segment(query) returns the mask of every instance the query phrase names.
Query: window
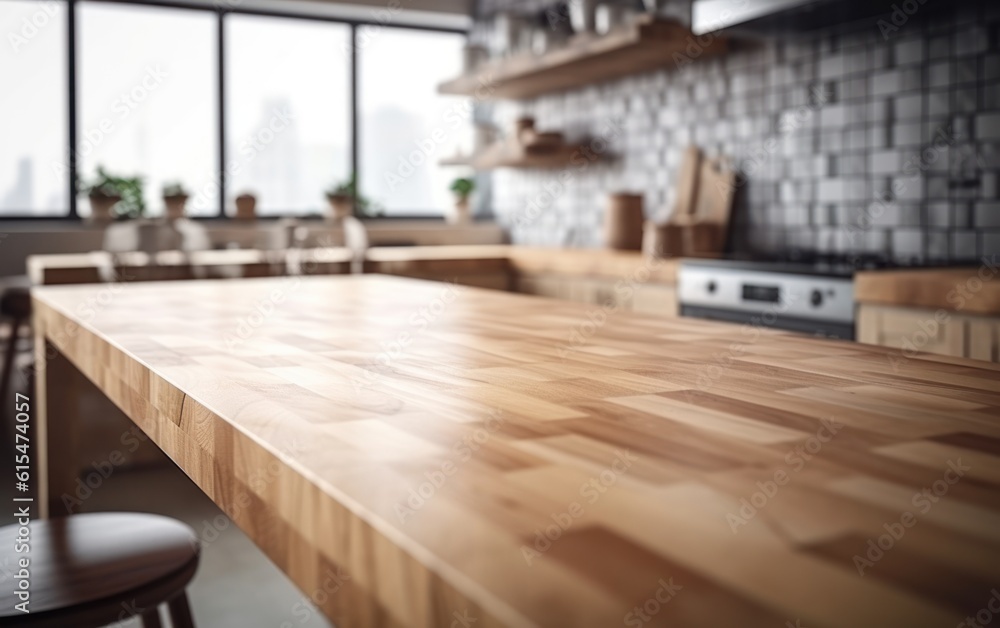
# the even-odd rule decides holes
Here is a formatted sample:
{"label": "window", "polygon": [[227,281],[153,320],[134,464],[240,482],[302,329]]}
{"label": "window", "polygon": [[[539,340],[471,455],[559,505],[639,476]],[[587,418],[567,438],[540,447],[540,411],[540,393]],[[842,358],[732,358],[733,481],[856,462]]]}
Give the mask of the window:
{"label": "window", "polygon": [[[78,8],[79,125],[77,150],[79,176],[85,181],[95,175],[98,165],[117,175],[142,175],[147,216],[163,214],[162,188],[165,183],[179,182],[191,192],[187,211],[192,215],[217,215],[220,204],[218,180],[218,127],[217,16],[210,12],[82,2]],[[85,197],[78,199],[80,215],[89,215],[89,202]]]}
{"label": "window", "polygon": [[235,197],[248,191],[257,197],[257,213],[262,216],[314,215],[327,213],[326,190],[356,180],[360,193],[371,201],[366,214],[388,216],[439,216],[454,202],[448,186],[461,172],[437,165],[443,159],[468,152],[472,137],[472,100],[436,94],[437,84],[460,73],[465,39],[461,33],[314,18],[243,13],[233,2],[178,4],[130,1],[0,0],[0,86],[0,166],[0,218],[90,216],[89,195],[74,191],[73,175],[81,188],[93,183],[102,169],[112,176],[141,178],[144,214],[156,217],[164,212],[163,188],[177,182],[189,192],[188,211],[191,216],[213,217],[233,213]]}
{"label": "window", "polygon": [[369,32],[363,27],[358,31],[359,181],[361,192],[377,204],[386,216],[415,215],[439,215],[454,201],[447,187],[457,173],[452,169],[437,165],[440,159],[454,155],[458,146],[468,144],[471,127],[470,103],[467,98],[437,95],[436,88],[439,83],[460,73],[464,39],[461,35],[379,27]]}
{"label": "window", "polygon": [[56,2],[18,1],[0,1],[0,22],[4,38],[0,42],[0,129],[0,215],[31,216],[63,216],[69,214],[68,130],[66,66],[67,50],[67,22],[65,6]]}
{"label": "window", "polygon": [[227,193],[231,198],[243,192],[253,192],[257,197],[258,215],[319,214],[326,211],[325,189],[349,179],[351,173],[350,62],[350,28],[344,25],[293,19],[239,15],[225,17],[226,68]]}

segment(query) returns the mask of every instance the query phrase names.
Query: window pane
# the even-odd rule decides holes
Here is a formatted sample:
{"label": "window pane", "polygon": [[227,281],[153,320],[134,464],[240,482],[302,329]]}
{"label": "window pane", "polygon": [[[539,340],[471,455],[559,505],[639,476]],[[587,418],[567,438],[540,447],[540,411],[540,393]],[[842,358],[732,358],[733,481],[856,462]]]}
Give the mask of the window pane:
{"label": "window pane", "polygon": [[[78,9],[79,117],[78,140],[79,170],[84,182],[93,177],[99,164],[114,174],[143,176],[147,216],[163,214],[162,188],[164,183],[179,182],[191,192],[187,208],[190,215],[217,215],[219,202],[216,172],[218,168],[217,17],[210,12],[81,2]],[[79,199],[80,215],[89,215],[89,202],[85,196]]]}
{"label": "window pane", "polygon": [[0,46],[0,133],[0,215],[67,215],[69,210],[67,149],[66,12],[63,3],[0,0],[0,31],[4,36]]}
{"label": "window pane", "polygon": [[350,177],[350,69],[349,27],[338,24],[231,14],[226,19],[226,92],[228,207],[239,193],[252,192],[257,196],[258,215],[319,214],[326,211],[325,189]]}
{"label": "window pane", "polygon": [[464,37],[460,35],[384,28],[368,33],[362,28],[359,32],[359,155],[360,184],[363,193],[382,207],[385,215],[441,215],[454,201],[447,186],[458,173],[453,169],[437,166],[440,159],[454,155],[457,146],[466,144],[471,126],[468,98],[437,95],[436,90],[438,83],[460,74]]}

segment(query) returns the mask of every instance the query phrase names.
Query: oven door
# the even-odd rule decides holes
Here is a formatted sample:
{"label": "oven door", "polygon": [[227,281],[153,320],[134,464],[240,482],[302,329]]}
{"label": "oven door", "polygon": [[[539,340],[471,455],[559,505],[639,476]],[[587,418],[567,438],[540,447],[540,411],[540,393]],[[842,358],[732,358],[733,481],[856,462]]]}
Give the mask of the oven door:
{"label": "oven door", "polygon": [[855,330],[853,324],[814,320],[790,317],[786,315],[769,317],[766,312],[754,312],[688,305],[681,305],[680,312],[682,316],[727,322],[744,324],[750,326],[760,326],[809,334],[817,337],[834,338],[849,340],[855,340]]}

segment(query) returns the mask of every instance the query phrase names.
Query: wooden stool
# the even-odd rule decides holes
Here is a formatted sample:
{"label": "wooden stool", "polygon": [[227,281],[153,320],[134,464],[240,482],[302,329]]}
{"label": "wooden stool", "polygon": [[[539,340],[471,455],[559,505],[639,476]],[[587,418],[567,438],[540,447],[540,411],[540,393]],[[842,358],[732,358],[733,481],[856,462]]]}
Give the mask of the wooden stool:
{"label": "wooden stool", "polygon": [[[33,520],[28,524],[30,553],[16,553],[17,538],[22,530],[17,524],[0,528],[0,558],[15,575],[15,580],[0,588],[0,625],[64,628],[94,628],[140,615],[145,628],[159,628],[161,624],[158,612],[159,604],[168,604],[172,625],[176,628],[194,628],[184,588],[196,573],[200,553],[199,542],[193,530],[182,523],[162,516],[136,513],[93,513],[46,520]],[[24,558],[28,559],[29,614],[17,610],[20,562]]]}
{"label": "wooden stool", "polygon": [[12,378],[14,361],[21,327],[28,322],[31,316],[31,304],[30,291],[23,287],[11,287],[4,289],[0,298],[0,316],[11,319],[11,327],[9,332],[8,345],[3,360],[2,372],[0,372],[0,403],[6,404]]}

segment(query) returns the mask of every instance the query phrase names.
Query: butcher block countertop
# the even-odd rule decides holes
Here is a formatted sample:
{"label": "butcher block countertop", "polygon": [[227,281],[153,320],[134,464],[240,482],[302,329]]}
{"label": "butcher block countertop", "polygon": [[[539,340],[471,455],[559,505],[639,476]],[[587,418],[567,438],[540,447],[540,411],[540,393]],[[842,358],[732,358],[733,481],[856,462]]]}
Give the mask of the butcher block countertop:
{"label": "butcher block countertop", "polygon": [[985,258],[979,267],[905,270],[889,270],[860,272],[855,275],[855,300],[860,304],[871,304],[918,308],[937,309],[981,315],[1000,315],[1000,260]]}
{"label": "butcher block countertop", "polygon": [[[580,277],[613,279],[632,278],[638,272],[644,281],[674,285],[676,280],[679,259],[655,260],[644,256],[639,252],[602,249],[574,249],[504,245],[447,245],[407,247],[372,247],[366,253],[366,271],[396,273],[446,272],[453,268],[465,271],[491,272],[508,270],[526,273],[546,273]],[[34,284],[52,283],[54,276],[67,277],[66,283],[76,283],[77,274],[72,271],[91,270],[81,276],[88,281],[97,281],[100,276],[98,270],[104,268],[107,276],[114,265],[141,266],[151,263],[146,253],[111,254],[103,252],[77,254],[37,255],[28,257],[28,272]],[[157,255],[156,263],[162,266],[188,265],[209,267],[273,265],[280,268],[284,263],[286,251],[223,250],[197,252],[187,255],[177,252],[165,252]],[[350,261],[350,254],[345,248],[306,249],[305,256],[329,263]]]}
{"label": "butcher block countertop", "polygon": [[[954,626],[988,605],[1000,580],[1000,365],[921,354],[900,357],[888,349],[716,323],[616,312],[596,321],[589,305],[382,275],[128,284],[91,308],[100,285],[34,288],[37,329],[105,392],[307,593],[338,583],[319,605],[339,626],[764,626],[893,627]],[[270,468],[266,481],[251,481]]]}

